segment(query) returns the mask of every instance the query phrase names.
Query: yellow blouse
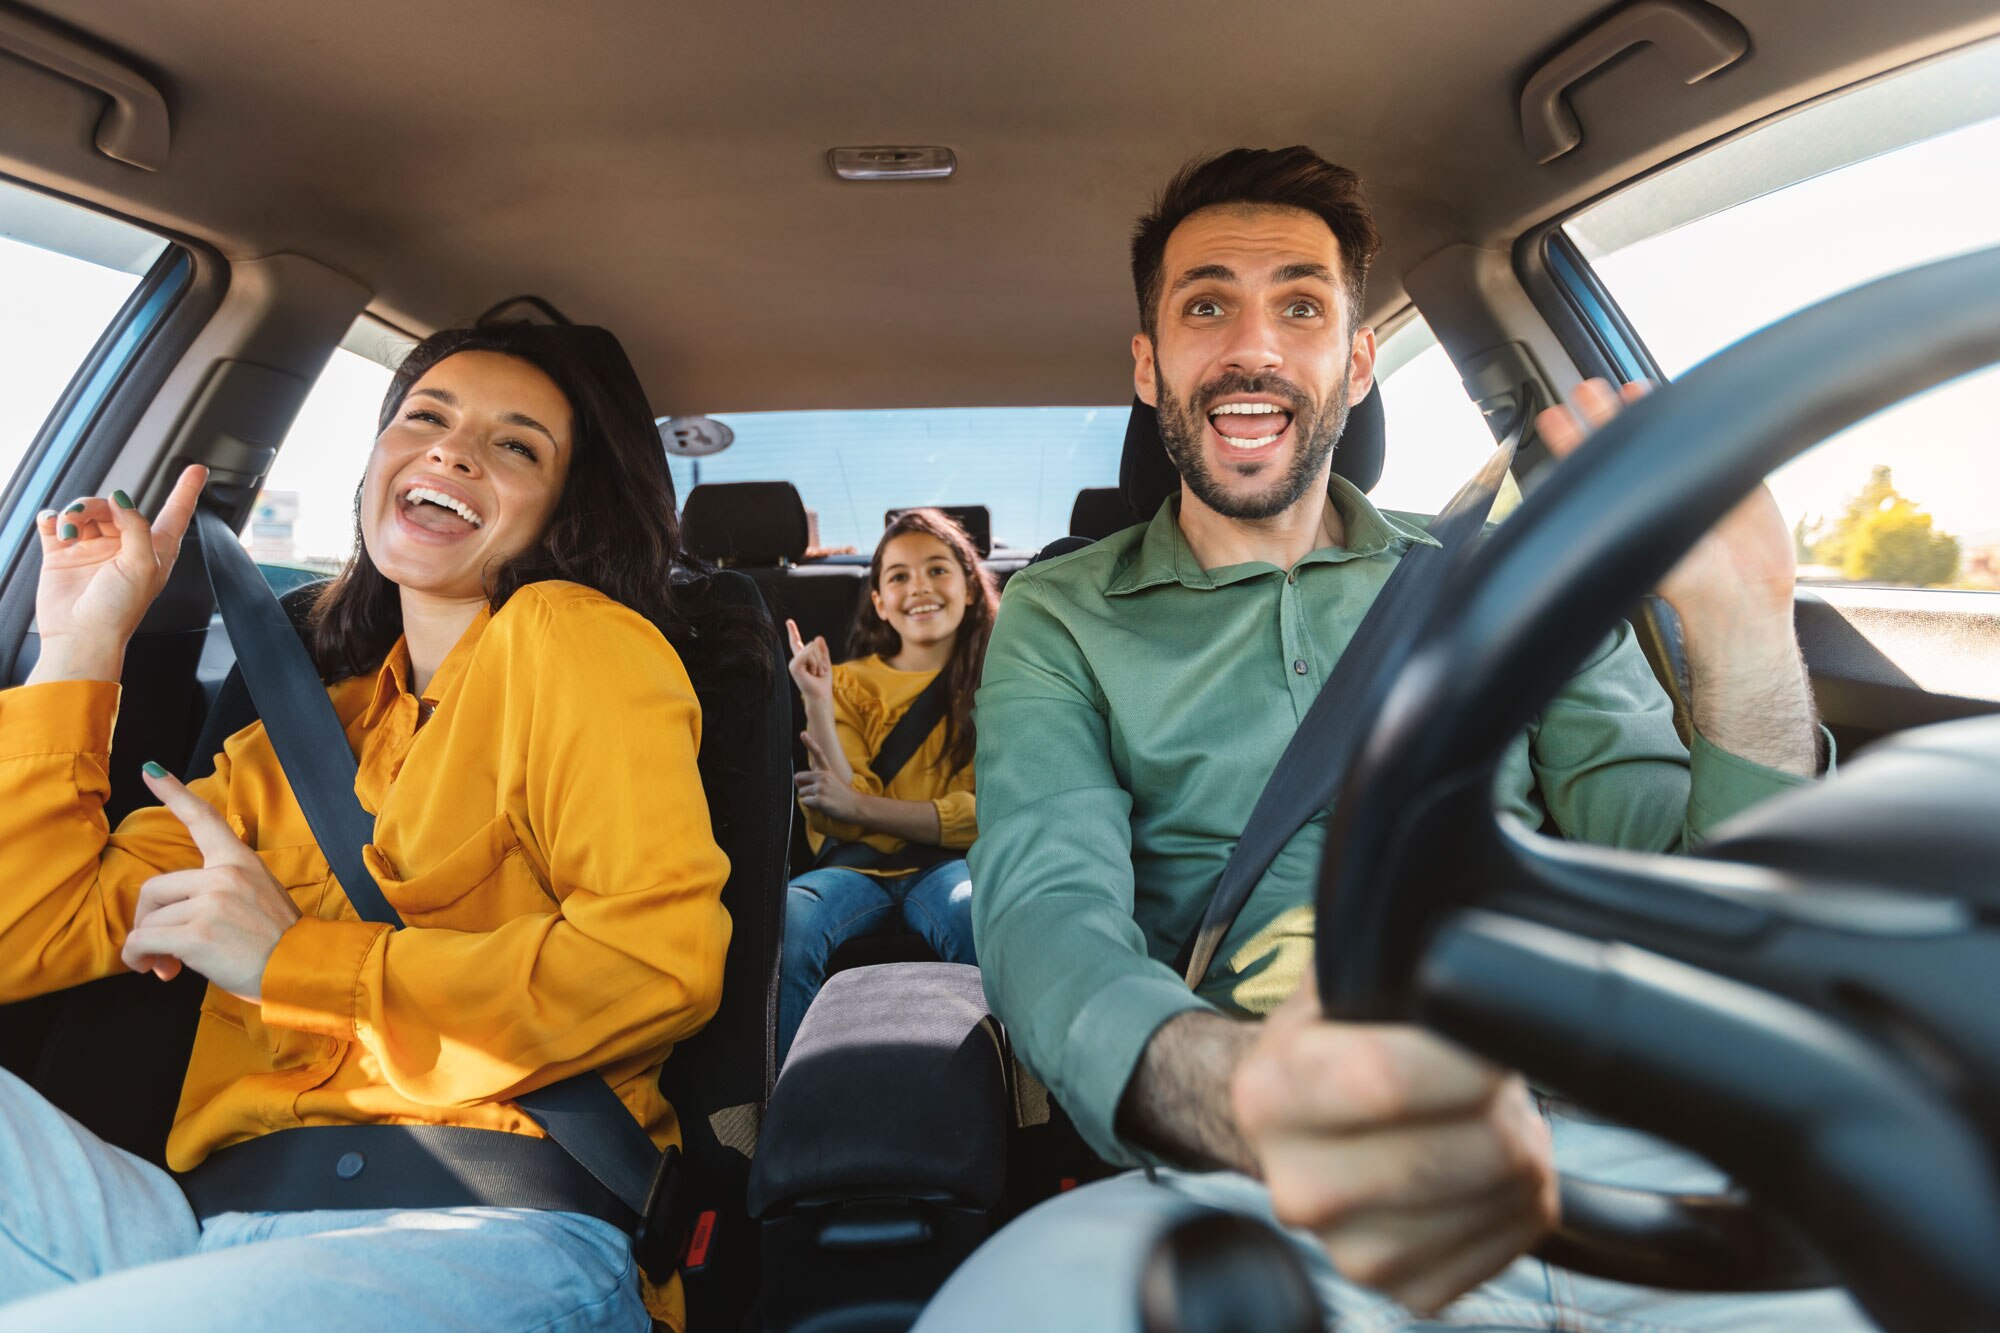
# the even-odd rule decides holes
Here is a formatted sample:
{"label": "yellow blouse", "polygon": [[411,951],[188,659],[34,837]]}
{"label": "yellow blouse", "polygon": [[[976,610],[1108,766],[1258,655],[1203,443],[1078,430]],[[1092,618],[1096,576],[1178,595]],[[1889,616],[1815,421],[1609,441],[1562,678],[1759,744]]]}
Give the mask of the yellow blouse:
{"label": "yellow blouse", "polygon": [[[901,671],[887,665],[878,654],[834,666],[832,684],[838,740],[855,774],[853,788],[865,794],[909,801],[930,801],[937,810],[941,831],[940,846],[955,849],[968,848],[977,836],[973,764],[947,777],[944,772],[944,725],[936,727],[885,789],[870,765],[889,733],[937,673]],[[804,809],[810,845],[816,854],[828,836],[844,842],[861,841],[883,853],[893,853],[905,847],[907,840],[832,819],[812,809]],[[863,871],[881,876],[899,871]]]}
{"label": "yellow blouse", "polygon": [[[657,1072],[674,1044],[698,1031],[718,1006],[731,923],[719,901],[728,863],[713,839],[697,768],[701,711],[680,658],[651,624],[619,603],[578,584],[548,581],[519,590],[495,616],[482,612],[441,666],[423,698],[436,709],[420,731],[406,645],[399,641],[377,674],[340,681],[328,690],[360,763],[355,791],[377,822],[365,860],[407,928],[363,922],[332,879],[260,723],[228,739],[213,775],[190,784],[261,857],[303,913],[268,960],[261,1007],[209,988],[167,1151],[169,1165],[185,1171],[219,1148],[290,1126],[387,1122],[458,1125],[540,1136],[542,1131],[509,1097],[596,1068],[661,1147],[680,1140],[675,1114],[658,1090]],[[123,970],[119,956],[143,882],[202,862],[183,825],[159,806],[135,811],[112,833],[102,813],[118,685],[64,681],[0,691],[0,1001],[45,993]],[[677,1290],[648,1294],[656,1316],[681,1323]]]}

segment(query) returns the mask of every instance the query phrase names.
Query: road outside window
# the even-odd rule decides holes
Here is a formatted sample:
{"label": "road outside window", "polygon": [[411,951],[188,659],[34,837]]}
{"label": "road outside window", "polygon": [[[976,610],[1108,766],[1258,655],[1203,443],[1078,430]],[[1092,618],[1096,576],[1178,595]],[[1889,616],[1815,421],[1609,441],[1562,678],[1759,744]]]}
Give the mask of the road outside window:
{"label": "road outside window", "polygon": [[[1839,292],[1894,272],[2000,242],[2000,48],[1991,45],[1812,108],[1657,175],[1579,215],[1566,228],[1669,378],[1757,329]],[[2000,590],[2000,368],[1988,368],[1896,406],[1828,440],[1774,474],[1770,483],[1795,530],[1802,581]],[[1833,150],[1855,160],[1827,161]],[[1872,335],[1894,340],[1895,328]]]}

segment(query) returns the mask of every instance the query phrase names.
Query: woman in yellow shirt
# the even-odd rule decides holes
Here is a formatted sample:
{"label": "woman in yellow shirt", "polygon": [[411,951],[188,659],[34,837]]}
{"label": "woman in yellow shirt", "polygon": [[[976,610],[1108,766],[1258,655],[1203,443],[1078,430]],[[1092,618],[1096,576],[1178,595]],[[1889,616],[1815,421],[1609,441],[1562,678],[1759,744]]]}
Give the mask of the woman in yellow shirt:
{"label": "woman in yellow shirt", "polygon": [[[365,862],[407,928],[362,921],[329,871],[260,723],[229,738],[212,774],[184,787],[151,763],[146,782],[162,801],[109,829],[102,812],[124,646],[173,565],[205,477],[190,467],[151,526],[121,493],[41,516],[40,657],[26,685],[0,693],[0,1001],[48,992],[121,970],[201,973],[210,983],[167,1155],[179,1172],[255,1137],[303,1126],[446,1125],[542,1137],[514,1096],[595,1070],[660,1147],[680,1138],[657,1076],[672,1045],[699,1030],[718,1006],[730,922],[718,899],[729,867],[712,837],[696,765],[702,721],[689,672],[766,671],[757,618],[713,601],[683,566],[671,488],[642,389],[614,339],[600,330],[503,325],[439,333],[414,349],[393,380],[357,504],[357,552],[315,607],[314,654],[359,765],[355,792],[376,822]],[[268,1325],[296,1316],[324,1326],[442,1328],[465,1316],[495,1327],[645,1327],[628,1238],[596,1216],[508,1207],[309,1213],[274,1193],[266,1212],[197,1217],[167,1173],[96,1140],[12,1077],[0,1074],[0,1302],[7,1327]],[[652,1313],[679,1325],[678,1284],[645,1292]]]}
{"label": "woman in yellow shirt", "polygon": [[[886,531],[871,560],[868,597],[858,609],[849,640],[859,657],[834,667],[823,637],[804,644],[795,625],[788,622],[793,651],[790,671],[805,703],[808,770],[795,779],[817,866],[792,880],[788,893],[781,975],[778,1050],[782,1061],[840,943],[861,935],[906,930],[923,936],[943,961],[975,962],[970,916],[971,888],[963,853],[976,836],[972,702],[998,603],[997,591],[965,530],[937,509],[916,509],[902,515]],[[884,742],[914,704],[942,673],[944,696],[940,720],[886,784],[875,770]]]}

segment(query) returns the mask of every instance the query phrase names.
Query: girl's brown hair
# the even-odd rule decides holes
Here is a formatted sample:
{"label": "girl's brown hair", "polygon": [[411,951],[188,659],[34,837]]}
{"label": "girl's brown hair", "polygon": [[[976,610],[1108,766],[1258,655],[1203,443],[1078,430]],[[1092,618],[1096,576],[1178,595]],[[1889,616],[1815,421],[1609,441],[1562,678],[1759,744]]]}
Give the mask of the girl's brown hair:
{"label": "girl's brown hair", "polygon": [[[998,606],[998,590],[993,576],[982,566],[971,539],[960,525],[935,508],[920,508],[903,512],[885,531],[871,558],[868,590],[879,591],[886,548],[895,538],[914,533],[931,536],[946,546],[961,569],[967,588],[967,605],[945,670],[949,702],[945,718],[943,762],[947,779],[972,763],[977,742],[972,703]],[[901,636],[876,613],[871,597],[862,596],[849,635],[849,649],[855,657],[874,653],[888,658],[902,651]]]}

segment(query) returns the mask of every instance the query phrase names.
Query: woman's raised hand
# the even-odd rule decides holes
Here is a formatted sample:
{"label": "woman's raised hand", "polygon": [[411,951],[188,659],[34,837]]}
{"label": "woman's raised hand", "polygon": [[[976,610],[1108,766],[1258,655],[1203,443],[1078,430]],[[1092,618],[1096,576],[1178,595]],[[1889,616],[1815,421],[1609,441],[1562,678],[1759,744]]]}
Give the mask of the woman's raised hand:
{"label": "woman's raised hand", "polygon": [[786,623],[791,649],[789,673],[806,702],[831,702],[832,667],[829,650],[823,637],[817,636],[809,644],[803,641],[795,621],[788,619]]}
{"label": "woman's raised hand", "polygon": [[193,516],[208,470],[196,464],[184,470],[156,521],[150,523],[121,491],[111,498],[91,497],[77,500],[60,512],[45,511],[37,519],[43,559],[35,606],[42,650],[30,683],[69,679],[117,679],[126,643],[167,580]]}

